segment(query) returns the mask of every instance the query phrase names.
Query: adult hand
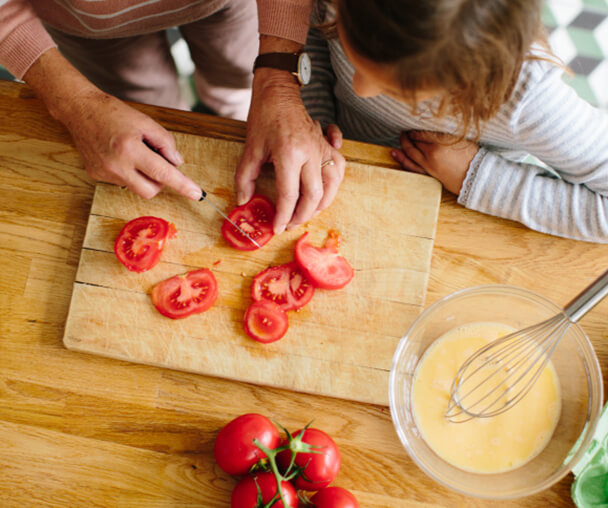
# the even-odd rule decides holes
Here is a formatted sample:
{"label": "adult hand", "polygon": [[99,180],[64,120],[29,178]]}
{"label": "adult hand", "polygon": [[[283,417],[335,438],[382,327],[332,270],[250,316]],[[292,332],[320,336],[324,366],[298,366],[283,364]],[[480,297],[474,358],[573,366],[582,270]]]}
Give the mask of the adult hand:
{"label": "adult hand", "polygon": [[191,199],[199,199],[201,195],[201,188],[176,168],[183,163],[183,158],[177,150],[174,137],[166,130],[150,118],[120,100],[101,92],[94,92],[78,99],[71,109],[71,115],[63,120],[72,135],[75,144],[83,158],[86,171],[92,179],[124,186],[145,199],[153,198],[165,185]]}
{"label": "adult hand", "polygon": [[150,118],[118,99],[103,92],[93,85],[81,74],[54,48],[42,55],[28,70],[24,79],[44,101],[51,114],[68,128],[78,149],[82,156],[87,173],[94,179],[125,186],[145,198],[153,198],[165,184],[187,197],[197,200],[201,195],[201,188],[175,168],[183,162],[181,155],[177,152],[174,137]]}
{"label": "adult hand", "polygon": [[480,148],[477,144],[467,140],[456,142],[457,138],[448,134],[424,131],[410,131],[401,133],[400,141],[402,150],[393,150],[390,155],[405,169],[413,172],[430,175],[440,181],[447,190],[458,195],[460,191],[471,162]]}
{"label": "adult hand", "polygon": [[[245,148],[235,176],[238,205],[247,202],[254,193],[256,180],[264,163],[271,162],[274,166],[277,192],[276,213],[274,228],[276,234],[303,223],[328,206],[334,198],[344,175],[345,159],[338,151],[342,142],[342,134],[336,126],[329,126],[326,139],[319,124],[310,118],[301,100],[299,87],[291,75],[272,69],[261,68],[257,70],[254,79],[252,101],[248,118]],[[335,164],[322,166],[323,161],[333,160]]]}

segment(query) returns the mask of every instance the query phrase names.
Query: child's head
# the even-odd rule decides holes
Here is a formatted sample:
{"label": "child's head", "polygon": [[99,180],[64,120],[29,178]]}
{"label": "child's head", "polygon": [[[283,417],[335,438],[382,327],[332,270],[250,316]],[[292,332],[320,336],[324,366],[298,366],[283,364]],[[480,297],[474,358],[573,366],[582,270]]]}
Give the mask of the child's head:
{"label": "child's head", "polygon": [[532,43],[543,38],[540,17],[542,0],[337,0],[338,15],[337,20],[338,31],[345,50],[356,70],[353,86],[364,95],[373,95],[374,83],[377,89],[384,88],[391,96],[390,88],[396,90],[407,103],[426,99],[432,95],[441,95],[443,99],[442,111],[460,114],[465,129],[472,123],[479,129],[479,123],[490,118],[509,97]]}

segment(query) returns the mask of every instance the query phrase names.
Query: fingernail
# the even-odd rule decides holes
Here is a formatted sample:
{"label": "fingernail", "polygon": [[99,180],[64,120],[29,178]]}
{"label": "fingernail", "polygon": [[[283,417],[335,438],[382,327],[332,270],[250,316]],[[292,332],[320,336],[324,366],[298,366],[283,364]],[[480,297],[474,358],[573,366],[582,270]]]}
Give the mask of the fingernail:
{"label": "fingernail", "polygon": [[237,205],[240,206],[244,204],[248,201],[246,196],[244,193],[240,192],[238,192],[237,195]]}
{"label": "fingernail", "polygon": [[201,189],[197,187],[190,187],[187,192],[187,195],[190,199],[198,201],[201,197],[202,193]]}
{"label": "fingernail", "polygon": [[274,234],[278,235],[285,231],[286,225],[287,224],[281,224],[274,227]]}
{"label": "fingernail", "polygon": [[178,161],[177,162],[177,165],[180,165],[184,163],[184,160],[182,155],[177,151],[175,151],[174,154],[174,160]]}

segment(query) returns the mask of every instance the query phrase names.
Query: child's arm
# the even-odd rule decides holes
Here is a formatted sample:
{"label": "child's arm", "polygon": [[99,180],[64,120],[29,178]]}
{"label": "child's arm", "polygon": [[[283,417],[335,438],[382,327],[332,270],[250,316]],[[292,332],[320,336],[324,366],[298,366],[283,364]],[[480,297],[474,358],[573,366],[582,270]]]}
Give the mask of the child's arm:
{"label": "child's arm", "polygon": [[524,150],[534,155],[556,171],[560,178],[554,178],[536,165],[512,162],[491,151],[480,150],[471,164],[458,199],[459,203],[476,210],[521,222],[536,230],[565,237],[608,244],[608,114],[593,107],[579,97],[561,78],[559,69],[546,70],[547,64],[535,62],[529,65],[529,75],[515,92],[523,95],[511,111],[509,127],[515,148]]}
{"label": "child's arm", "polygon": [[550,176],[539,167],[533,164],[517,163],[505,159],[496,153],[481,148],[471,164],[458,199],[459,203],[471,209],[520,222],[537,231],[579,240],[601,243],[608,243],[608,196],[595,192],[583,184],[575,184]]}

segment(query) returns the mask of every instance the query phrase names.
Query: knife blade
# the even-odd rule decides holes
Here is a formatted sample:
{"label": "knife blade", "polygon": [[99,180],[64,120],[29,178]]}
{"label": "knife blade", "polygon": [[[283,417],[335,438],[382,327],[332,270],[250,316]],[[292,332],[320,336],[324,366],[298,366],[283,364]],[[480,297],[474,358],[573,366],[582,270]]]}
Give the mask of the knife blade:
{"label": "knife blade", "polygon": [[[252,238],[241,228],[237,225],[230,219],[214,204],[207,198],[207,194],[205,190],[201,188],[201,198],[199,198],[199,202],[205,200],[225,219],[229,222],[243,235],[247,238],[255,245],[259,248],[262,248],[257,241]],[[158,154],[162,157],[168,162],[173,165],[173,163],[166,158],[161,152],[159,148],[154,147],[151,143],[144,139],[144,144],[150,148],[153,151]]]}
{"label": "knife blade", "polygon": [[203,189],[201,189],[202,193],[201,197],[198,202],[205,201],[211,205],[220,215],[237,229],[240,233],[251,241],[255,245],[259,248],[262,247],[242,229],[229,218],[212,202],[208,199],[206,191]]}

